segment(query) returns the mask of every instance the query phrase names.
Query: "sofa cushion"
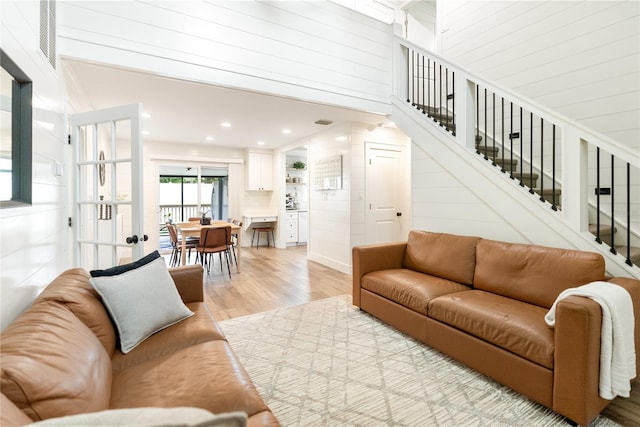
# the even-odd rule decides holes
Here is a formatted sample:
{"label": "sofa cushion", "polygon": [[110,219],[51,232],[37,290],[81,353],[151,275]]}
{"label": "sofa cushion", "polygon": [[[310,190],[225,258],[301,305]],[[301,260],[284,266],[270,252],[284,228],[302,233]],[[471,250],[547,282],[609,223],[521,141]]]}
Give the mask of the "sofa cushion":
{"label": "sofa cushion", "polygon": [[476,264],[474,283],[474,288],[513,298],[543,307],[550,308],[559,294],[566,289],[605,279],[605,265],[603,257],[596,253],[523,244],[516,244],[482,239],[477,243]]}
{"label": "sofa cushion", "polygon": [[224,339],[197,344],[153,359],[114,373],[110,406],[114,408],[122,408],[148,406],[164,407],[185,406],[199,407],[214,413],[242,411],[250,417],[268,409],[246,372],[228,343]]}
{"label": "sofa cushion", "polygon": [[553,330],[545,323],[544,318],[547,310],[541,307],[480,290],[470,290],[436,298],[430,301],[428,309],[429,317],[454,327],[518,355],[547,368],[553,369],[554,339]]}
{"label": "sofa cushion", "polygon": [[10,427],[13,426],[21,426],[29,424],[33,421],[10,400],[7,397],[4,393],[0,393],[0,426]]}
{"label": "sofa cushion", "polygon": [[89,282],[90,276],[85,270],[77,268],[63,272],[45,288],[35,301],[34,304],[44,301],[54,301],[65,305],[97,336],[109,355],[113,355],[116,345],[116,331],[99,295]]}
{"label": "sofa cushion", "polygon": [[455,235],[414,230],[409,234],[403,262],[403,267],[464,284],[469,285],[473,283],[475,263],[477,237]]}
{"label": "sofa cushion", "polygon": [[103,346],[93,332],[68,309],[65,305],[47,301],[42,301],[33,305],[6,328],[0,336],[0,366],[1,372],[0,383],[1,391],[20,409],[34,421],[49,418],[107,409],[110,397],[112,375],[110,358]]}
{"label": "sofa cushion", "polygon": [[386,298],[421,314],[426,315],[429,301],[433,298],[451,293],[470,289],[456,282],[407,269],[392,269],[372,272],[365,275],[361,280],[362,288]]}
{"label": "sofa cushion", "polygon": [[114,371],[119,371],[136,365],[150,359],[167,354],[186,347],[203,342],[214,340],[225,340],[223,333],[209,312],[205,303],[187,303],[188,308],[195,314],[168,328],[162,330],[152,335],[130,352],[126,354],[116,350],[112,358],[112,366]]}
{"label": "sofa cushion", "polygon": [[159,258],[141,267],[115,276],[103,276],[91,278],[91,283],[99,293],[115,324],[119,334],[121,351],[126,354],[151,335],[188,317],[194,315],[183,302],[167,269],[163,258]]}

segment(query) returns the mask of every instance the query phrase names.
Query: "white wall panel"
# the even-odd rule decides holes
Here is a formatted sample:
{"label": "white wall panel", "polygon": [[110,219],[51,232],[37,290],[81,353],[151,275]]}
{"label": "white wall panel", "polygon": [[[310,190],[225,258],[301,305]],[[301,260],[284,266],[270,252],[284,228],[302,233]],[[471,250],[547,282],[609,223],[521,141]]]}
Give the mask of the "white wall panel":
{"label": "white wall panel", "polygon": [[391,29],[388,25],[328,2],[66,2],[61,5],[60,52],[71,56],[162,73],[173,76],[192,79],[196,74],[201,81],[233,87],[241,87],[273,93],[276,86],[280,95],[303,96],[302,87],[310,100],[353,106],[353,99],[368,106],[371,111],[388,111],[388,95],[390,91],[390,75]]}
{"label": "white wall panel", "polygon": [[12,319],[31,303],[34,297],[54,278],[68,266],[68,248],[69,230],[66,219],[68,215],[67,183],[68,173],[61,177],[55,176],[55,162],[65,163],[67,150],[64,111],[65,96],[62,79],[39,50],[39,1],[1,1],[0,5],[1,33],[2,48],[33,82],[33,119],[53,123],[53,128],[45,128],[37,124],[33,124],[32,201],[32,206],[0,209],[0,267],[1,281],[0,285],[1,307],[0,329],[4,329]]}
{"label": "white wall panel", "polygon": [[640,148],[637,136],[640,131],[640,106],[638,86],[640,79],[640,2],[632,1],[470,1],[452,0],[443,3],[443,24],[450,29],[442,35],[443,55],[455,63],[522,94],[547,107],[559,110],[569,117],[634,149]]}

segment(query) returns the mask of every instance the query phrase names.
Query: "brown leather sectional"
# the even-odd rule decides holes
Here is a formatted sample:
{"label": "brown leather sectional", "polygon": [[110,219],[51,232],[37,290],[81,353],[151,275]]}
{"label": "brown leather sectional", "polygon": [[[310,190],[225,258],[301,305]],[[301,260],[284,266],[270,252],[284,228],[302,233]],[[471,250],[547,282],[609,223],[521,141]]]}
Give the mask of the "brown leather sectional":
{"label": "brown leather sectional", "polygon": [[[611,402],[600,397],[598,392],[601,324],[602,314],[599,304],[588,298],[570,296],[558,303],[555,328],[548,327],[543,318],[562,290],[605,279],[605,264],[601,255],[595,253],[502,242],[473,237],[412,230],[406,242],[353,247],[353,304],[411,336],[444,353],[581,425],[587,425]],[[626,278],[614,278],[609,280],[623,287],[632,295],[635,317],[635,341],[637,369],[640,373],[640,281]]]}
{"label": "brown leather sectional", "polygon": [[89,282],[89,274],[80,268],[65,271],[45,289],[28,309],[3,331],[0,337],[0,348],[2,426],[24,425],[31,422],[55,417],[120,408],[185,406],[202,408],[216,414],[238,411],[248,413],[248,426],[278,426],[278,421],[264,402],[204,303],[202,266],[194,265],[170,270],[182,299],[194,315],[151,336],[126,355],[117,350],[115,329],[98,295]]}

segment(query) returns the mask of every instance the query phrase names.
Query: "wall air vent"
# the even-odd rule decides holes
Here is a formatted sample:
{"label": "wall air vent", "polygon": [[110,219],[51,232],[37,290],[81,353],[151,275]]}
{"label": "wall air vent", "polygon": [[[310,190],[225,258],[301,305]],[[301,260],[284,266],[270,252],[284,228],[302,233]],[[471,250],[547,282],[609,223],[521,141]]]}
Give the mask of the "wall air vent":
{"label": "wall air vent", "polygon": [[316,121],[313,123],[320,125],[329,125],[333,123],[332,121],[328,120],[321,119]]}
{"label": "wall air vent", "polygon": [[51,64],[54,69],[56,69],[56,0],[40,0],[40,49]]}

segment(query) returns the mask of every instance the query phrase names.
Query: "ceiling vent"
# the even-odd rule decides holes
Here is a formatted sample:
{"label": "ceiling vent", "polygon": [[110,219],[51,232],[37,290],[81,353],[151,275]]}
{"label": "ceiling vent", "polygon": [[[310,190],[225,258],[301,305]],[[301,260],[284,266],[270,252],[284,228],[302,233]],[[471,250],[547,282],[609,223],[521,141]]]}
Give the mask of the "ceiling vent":
{"label": "ceiling vent", "polygon": [[321,119],[316,121],[313,123],[320,125],[329,125],[333,123],[332,121],[328,120]]}

